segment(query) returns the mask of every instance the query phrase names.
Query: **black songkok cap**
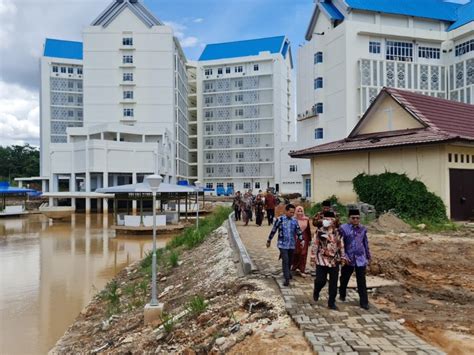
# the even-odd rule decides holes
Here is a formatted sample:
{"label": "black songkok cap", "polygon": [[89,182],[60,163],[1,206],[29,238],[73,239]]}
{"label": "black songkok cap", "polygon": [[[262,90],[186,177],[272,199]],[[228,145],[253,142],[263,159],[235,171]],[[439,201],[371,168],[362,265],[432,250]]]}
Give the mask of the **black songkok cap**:
{"label": "black songkok cap", "polygon": [[350,209],[348,214],[349,216],[356,215],[360,216],[360,212],[359,209]]}
{"label": "black songkok cap", "polygon": [[326,200],[322,202],[322,206],[325,207],[329,207],[331,206],[331,202],[328,200]]}
{"label": "black songkok cap", "polygon": [[331,211],[328,211],[323,213],[323,217],[335,218],[335,213]]}

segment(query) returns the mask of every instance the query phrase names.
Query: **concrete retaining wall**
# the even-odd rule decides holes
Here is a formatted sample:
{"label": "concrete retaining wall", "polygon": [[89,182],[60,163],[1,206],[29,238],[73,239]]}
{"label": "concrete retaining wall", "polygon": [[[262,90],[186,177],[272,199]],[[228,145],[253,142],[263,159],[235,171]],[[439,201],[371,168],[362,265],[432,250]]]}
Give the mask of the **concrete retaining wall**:
{"label": "concrete retaining wall", "polygon": [[250,257],[241,239],[236,227],[235,222],[235,218],[234,213],[230,213],[228,220],[228,224],[229,234],[231,238],[233,245],[234,249],[235,249],[239,256],[239,260],[243,270],[244,274],[247,275],[257,270],[256,266],[255,266]]}

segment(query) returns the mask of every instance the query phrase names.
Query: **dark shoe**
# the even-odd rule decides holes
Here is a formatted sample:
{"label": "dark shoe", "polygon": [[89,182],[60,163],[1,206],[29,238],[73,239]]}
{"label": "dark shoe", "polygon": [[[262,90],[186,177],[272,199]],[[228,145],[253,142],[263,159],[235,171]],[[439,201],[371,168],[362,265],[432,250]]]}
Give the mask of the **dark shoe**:
{"label": "dark shoe", "polygon": [[285,283],[284,281],[283,286],[287,286],[285,287],[289,286],[289,280],[285,280]]}
{"label": "dark shoe", "polygon": [[313,293],[313,300],[316,302],[318,302],[319,298],[319,294]]}
{"label": "dark shoe", "polygon": [[370,310],[368,309],[370,308],[368,304],[366,305],[361,305],[361,309],[362,308],[366,310]]}
{"label": "dark shoe", "polygon": [[347,301],[346,300],[346,297],[344,296],[345,297],[339,296],[339,300],[343,302]]}
{"label": "dark shoe", "polygon": [[336,310],[337,312],[338,308],[335,304],[330,304],[329,306],[328,304],[328,308],[332,310]]}

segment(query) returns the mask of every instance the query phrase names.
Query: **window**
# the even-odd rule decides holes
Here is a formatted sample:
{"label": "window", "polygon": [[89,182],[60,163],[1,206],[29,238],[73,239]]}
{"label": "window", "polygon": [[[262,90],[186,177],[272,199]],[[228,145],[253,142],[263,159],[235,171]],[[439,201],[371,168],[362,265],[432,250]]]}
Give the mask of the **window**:
{"label": "window", "polygon": [[244,182],[243,184],[243,188],[246,189],[251,189],[251,183],[249,182]]}
{"label": "window", "polygon": [[236,137],[235,140],[235,144],[240,145],[242,145],[244,142],[244,138],[242,137]]}
{"label": "window", "polygon": [[242,73],[243,71],[243,66],[237,66],[235,67],[234,68],[234,72],[237,73]]}
{"label": "window", "polygon": [[244,128],[244,124],[242,123],[236,123],[235,128],[237,130],[243,130]]}
{"label": "window", "polygon": [[431,59],[440,59],[440,50],[439,48],[423,47],[419,47],[418,50],[418,57],[422,58]]}
{"label": "window", "polygon": [[83,111],[82,110],[78,110],[77,113],[78,118],[82,118],[83,116]]}
{"label": "window", "polygon": [[130,108],[124,108],[123,111],[123,116],[126,117],[134,117],[134,109]]}
{"label": "window", "polygon": [[218,68],[217,70],[217,74],[223,74],[223,68]]}
{"label": "window", "polygon": [[394,41],[386,40],[386,60],[407,61],[413,61],[413,43],[408,42]]}
{"label": "window", "polygon": [[208,118],[213,118],[213,111],[205,111],[205,117]]}
{"label": "window", "polygon": [[323,54],[322,52],[318,52],[314,54],[314,64],[321,63],[323,62]]}
{"label": "window", "polygon": [[77,70],[76,70],[78,75],[82,75],[83,73],[83,69],[79,67],[78,66]]}
{"label": "window", "polygon": [[78,104],[82,104],[83,103],[83,99],[82,96],[78,96],[77,98],[77,102]]}
{"label": "window", "polygon": [[474,51],[474,39],[471,39],[471,40],[464,42],[455,46],[455,56],[460,56],[469,52]]}
{"label": "window", "polygon": [[231,72],[231,68],[230,67],[226,67],[225,70],[226,70],[226,74],[230,74]]}
{"label": "window", "polygon": [[206,82],[204,86],[205,86],[205,90],[212,90],[213,88],[213,83],[207,82]]}
{"label": "window", "polygon": [[123,81],[133,81],[133,73],[123,73]]}
{"label": "window", "polygon": [[254,64],[253,70],[255,71],[259,71],[259,65],[258,64]]}
{"label": "window", "polygon": [[68,113],[68,117],[74,117],[74,111],[73,110],[69,110]]}
{"label": "window", "polygon": [[323,112],[323,103],[317,103],[315,106],[315,113],[318,114],[322,114]]}
{"label": "window", "polygon": [[316,128],[314,132],[315,134],[315,139],[323,139],[323,128],[318,128],[317,129]]}
{"label": "window", "polygon": [[70,67],[67,68],[68,74],[73,74],[74,72],[74,68]]}
{"label": "window", "polygon": [[244,171],[244,167],[242,166],[236,166],[235,168],[236,173],[243,173]]}
{"label": "window", "polygon": [[123,64],[133,64],[133,56],[131,55],[124,55],[123,58]]}
{"label": "window", "polygon": [[58,71],[58,66],[53,66],[52,68],[52,72],[57,73]]}
{"label": "window", "polygon": [[227,182],[227,188],[234,188],[234,183],[233,182],[229,182],[228,184]]}
{"label": "window", "polygon": [[458,154],[454,154],[454,162],[457,163],[458,163]]}
{"label": "window", "polygon": [[209,147],[213,146],[213,139],[206,139],[205,141],[205,145]]}
{"label": "window", "polygon": [[210,182],[206,183],[206,188],[211,189],[213,189],[213,183],[208,183]]}
{"label": "window", "polygon": [[212,104],[213,102],[213,97],[211,96],[206,96],[205,99],[205,104]]}
{"label": "window", "polygon": [[126,37],[122,39],[122,45],[125,46],[132,46],[133,44],[133,38],[129,37]]}
{"label": "window", "polygon": [[206,153],[206,159],[211,160],[214,158],[214,154],[212,153]]}
{"label": "window", "polygon": [[124,91],[123,94],[123,99],[132,99],[134,98],[134,94],[133,91]]}
{"label": "window", "polygon": [[244,159],[244,152],[236,152],[236,159]]}
{"label": "window", "polygon": [[218,189],[219,187],[222,188],[224,187],[224,183],[220,182],[222,183],[217,183],[216,186]]}
{"label": "window", "polygon": [[241,109],[235,109],[235,116],[243,116],[244,110],[240,108]]}
{"label": "window", "polygon": [[241,80],[236,80],[234,83],[234,87],[240,89],[243,87],[243,81]]}
{"label": "window", "polygon": [[369,53],[378,54],[382,53],[381,52],[381,43],[379,42],[374,41],[370,41],[369,44]]}
{"label": "window", "polygon": [[255,189],[260,189],[260,182],[255,182]]}
{"label": "window", "polygon": [[238,102],[242,102],[243,100],[243,94],[237,94],[239,95],[235,95],[235,101]]}
{"label": "window", "polygon": [[214,173],[214,167],[206,167],[206,172],[207,174],[211,174]]}
{"label": "window", "polygon": [[297,172],[297,165],[290,165],[289,167],[289,171],[292,172]]}
{"label": "window", "polygon": [[82,81],[78,81],[77,83],[77,87],[78,89],[82,89],[83,88],[83,84]]}
{"label": "window", "polygon": [[208,132],[213,132],[214,130],[214,126],[212,124],[209,124],[205,125],[205,131]]}
{"label": "window", "polygon": [[321,77],[319,77],[314,80],[314,89],[324,88],[323,87],[323,78]]}
{"label": "window", "polygon": [[464,154],[460,154],[460,162],[463,163],[464,163]]}
{"label": "window", "polygon": [[72,81],[68,81],[68,88],[70,89],[74,88],[74,82]]}
{"label": "window", "polygon": [[73,103],[74,101],[74,97],[72,96],[68,96],[68,103]]}
{"label": "window", "polygon": [[205,75],[207,76],[212,75],[213,71],[212,69],[205,69]]}
{"label": "window", "polygon": [[60,70],[61,73],[65,74],[66,72],[66,67],[61,67]]}

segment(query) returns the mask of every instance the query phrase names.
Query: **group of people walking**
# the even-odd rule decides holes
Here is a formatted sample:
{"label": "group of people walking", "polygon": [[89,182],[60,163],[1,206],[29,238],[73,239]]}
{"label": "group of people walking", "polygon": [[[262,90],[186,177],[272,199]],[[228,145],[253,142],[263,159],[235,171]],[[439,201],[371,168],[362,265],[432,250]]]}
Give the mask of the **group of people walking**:
{"label": "group of people walking", "polygon": [[[290,204],[286,205],[284,214],[276,219],[265,246],[270,247],[273,237],[278,232],[278,238],[277,247],[279,248],[284,278],[284,286],[289,286],[293,273],[299,273],[302,277],[306,277],[306,266],[308,251],[310,255],[310,264],[315,270],[316,275],[314,283],[313,299],[318,302],[321,291],[329,280],[328,296],[328,308],[337,310],[336,302],[338,278],[339,278],[339,299],[345,302],[347,291],[347,286],[351,276],[355,270],[360,306],[365,309],[369,308],[366,283],[366,268],[370,263],[371,257],[367,235],[367,229],[360,224],[360,212],[356,209],[350,209],[348,215],[348,222],[341,225],[338,216],[331,208],[330,201],[324,201],[322,208],[312,219],[312,224],[309,218],[305,215],[303,207]],[[310,224],[315,228],[314,236]]]}
{"label": "group of people walking", "polygon": [[263,196],[261,189],[257,195],[253,195],[252,190],[248,190],[242,197],[241,191],[237,191],[233,199],[232,208],[234,209],[236,222],[242,220],[247,227],[249,221],[253,221],[253,214],[255,217],[256,225],[261,226],[266,212],[268,222],[268,225],[272,225],[275,213],[275,207],[277,204],[277,198],[270,192],[268,192]]}

